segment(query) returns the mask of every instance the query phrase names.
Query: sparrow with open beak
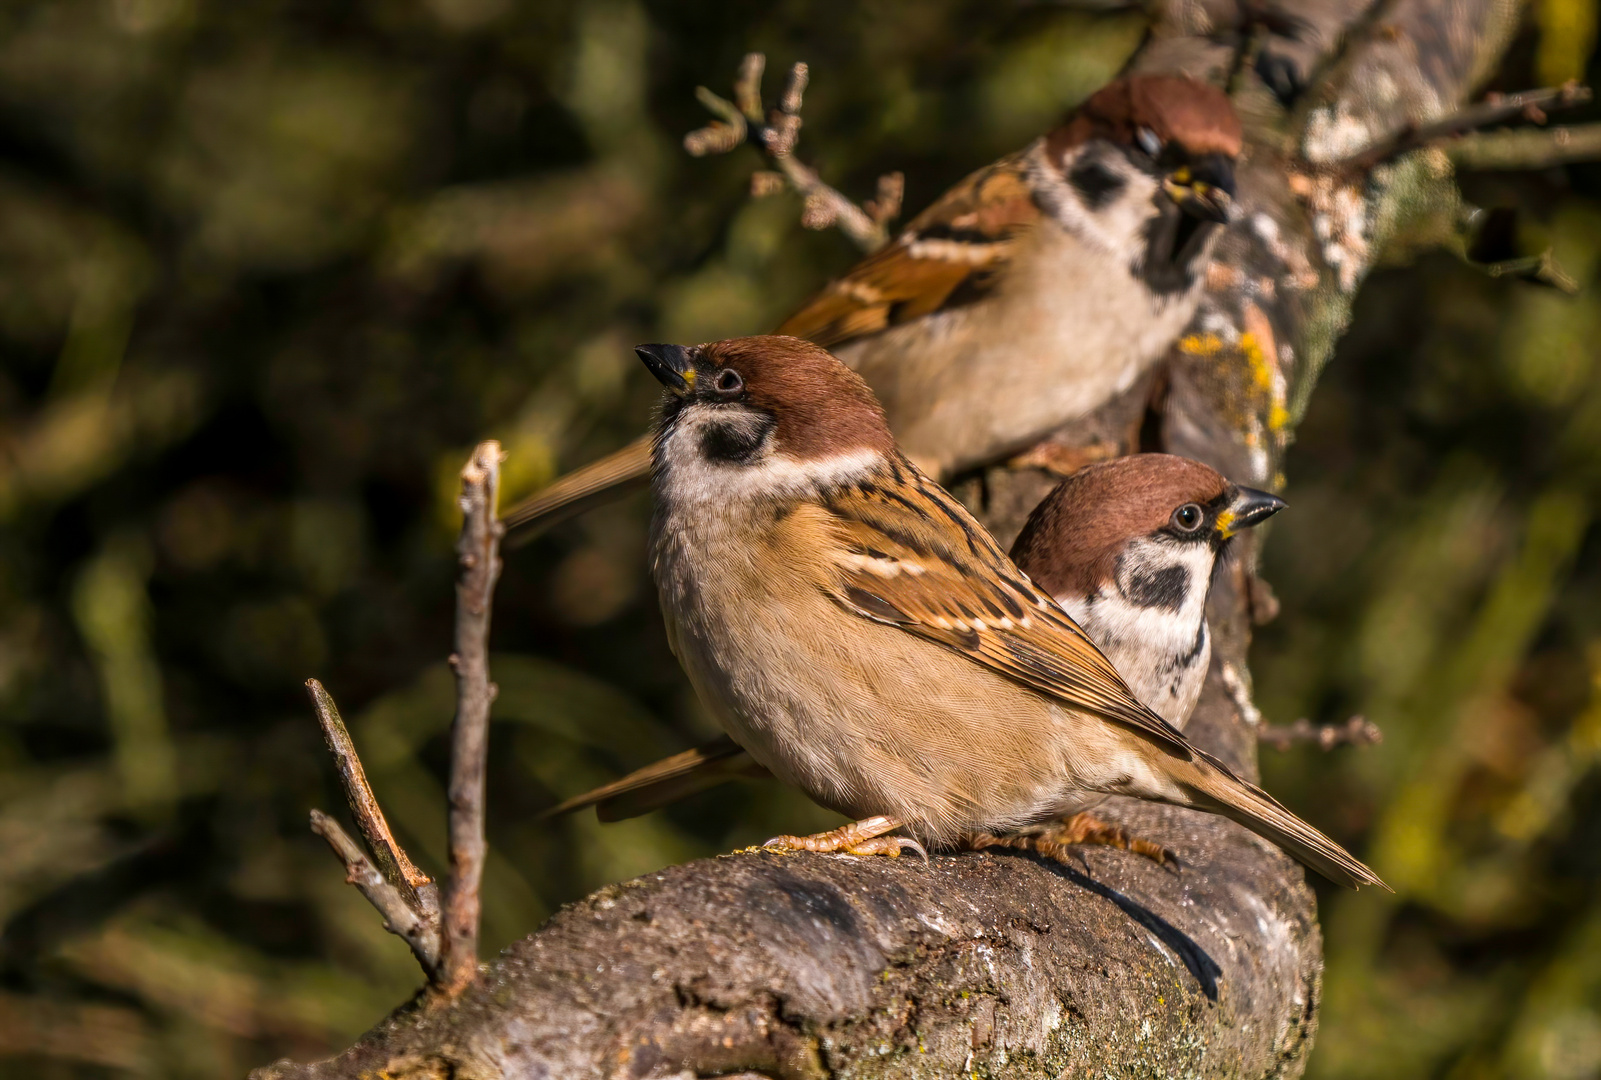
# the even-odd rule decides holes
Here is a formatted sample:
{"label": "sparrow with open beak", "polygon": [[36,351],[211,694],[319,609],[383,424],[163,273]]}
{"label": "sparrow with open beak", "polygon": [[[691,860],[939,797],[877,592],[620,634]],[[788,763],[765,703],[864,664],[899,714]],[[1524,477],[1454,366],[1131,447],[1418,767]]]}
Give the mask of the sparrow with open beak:
{"label": "sparrow with open beak", "polygon": [[[1138,454],[1088,466],[1061,483],[1033,510],[1009,555],[1034,584],[1051,595],[1109,659],[1140,702],[1182,731],[1200,694],[1210,662],[1211,642],[1205,616],[1214,570],[1239,532],[1266,520],[1285,505],[1276,495],[1233,484],[1205,464],[1172,455]],[[643,814],[734,778],[759,778],[769,775],[735,742],[725,735],[565,801],[545,812],[548,817],[595,805],[601,821],[617,821]]]}
{"label": "sparrow with open beak", "polygon": [[1338,883],[1380,883],[1369,869],[1262,791],[1242,781],[1136,698],[1114,667],[1048,594],[1030,582],[968,513],[898,450],[878,403],[862,379],[821,348],[794,338],[758,336],[695,347],[642,346],[639,355],[668,391],[653,447],[651,557],[670,642],[697,693],[732,738],[762,767],[854,821],[824,835],[775,837],[773,845],[795,849],[887,855],[1062,818],[1116,793],[1210,811],[1238,821]]}
{"label": "sparrow with open beak", "polygon": [[[831,283],[779,328],[831,349],[864,377],[879,398],[904,453],[939,478],[1004,457],[1092,410],[1133,384],[1176,340],[1196,310],[1207,264],[1231,206],[1234,162],[1243,144],[1240,123],[1223,91],[1188,78],[1155,75],[1120,78],[1086,100],[1064,124],[1023,149],[965,178],[909,224],[896,240]],[[643,480],[650,470],[647,438],[562,478],[505,516],[512,527],[551,523]]]}

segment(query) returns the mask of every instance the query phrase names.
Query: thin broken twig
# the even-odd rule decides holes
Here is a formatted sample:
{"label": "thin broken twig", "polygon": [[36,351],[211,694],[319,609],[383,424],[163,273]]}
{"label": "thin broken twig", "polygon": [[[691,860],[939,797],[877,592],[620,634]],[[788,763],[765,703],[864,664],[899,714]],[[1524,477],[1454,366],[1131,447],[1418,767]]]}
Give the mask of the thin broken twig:
{"label": "thin broken twig", "polygon": [[836,226],[868,253],[884,246],[889,240],[888,223],[900,214],[905,178],[898,172],[879,177],[876,197],[860,207],[821,179],[816,172],[793,156],[802,123],[800,111],[810,72],[805,62],[793,65],[776,108],[764,113],[760,89],[766,61],[762,53],[750,53],[742,60],[732,102],[700,86],[695,96],[718,119],[684,136],[685,150],[694,156],[727,153],[747,141],[761,148],[777,171],[761,171],[752,176],[752,195],[758,197],[774,194],[787,184],[803,197],[802,225],[814,231]]}
{"label": "thin broken twig", "polygon": [[1340,745],[1360,746],[1378,744],[1383,738],[1381,729],[1361,715],[1355,715],[1341,725],[1314,725],[1307,718],[1302,718],[1289,725],[1262,724],[1257,727],[1258,741],[1269,745],[1280,751],[1287,751],[1297,743],[1316,743],[1324,752]]}
{"label": "thin broken twig", "polygon": [[322,837],[346,867],[348,883],[356,886],[385,919],[385,928],[405,940],[431,981],[437,977],[440,958],[440,938],[437,914],[431,918],[416,909],[397,886],[391,883],[373,866],[356,842],[327,814],[313,808],[310,814],[310,826],[313,832]]}
{"label": "thin broken twig", "polygon": [[312,679],[305,684],[328,747],[333,756],[353,816],[377,862],[376,868],[357,844],[331,817],[314,808],[310,814],[311,831],[324,838],[346,867],[348,883],[356,886],[384,918],[386,929],[405,940],[432,982],[437,977],[440,960],[440,921],[438,889],[433,880],[416,867],[393,836],[334,700],[318,680]]}
{"label": "thin broken twig", "polygon": [[1601,159],[1601,123],[1546,128],[1473,133],[1453,142],[1447,149],[1452,162],[1458,169],[1512,171],[1547,168],[1568,163]]}
{"label": "thin broken twig", "polygon": [[1592,96],[1590,89],[1575,82],[1569,82],[1560,87],[1538,89],[1507,95],[1491,94],[1480,102],[1466,106],[1441,119],[1427,124],[1408,126],[1333,164],[1336,168],[1362,172],[1416,149],[1448,141],[1482,128],[1517,119],[1544,124],[1547,109],[1565,108],[1589,102]]}
{"label": "thin broken twig", "polygon": [[326,744],[335,761],[351,812],[386,881],[398,887],[407,900],[423,917],[438,920],[438,890],[432,879],[415,865],[395,839],[369,783],[348,731],[330,694],[317,679],[309,679],[305,685],[320,724]]}
{"label": "thin broken twig", "polygon": [[326,840],[347,868],[347,881],[358,887],[385,919],[386,928],[406,940],[427,974],[432,989],[447,1000],[476,980],[481,878],[485,857],[484,815],[488,714],[497,691],[488,674],[488,636],[493,592],[500,570],[499,543],[505,528],[495,517],[502,452],[497,441],[480,443],[462,472],[463,529],[457,546],[459,564],[455,642],[450,661],[457,677],[457,708],[453,724],[448,819],[450,869],[441,906],[437,885],[412,863],[391,832],[333,699],[319,682],[308,679],[307,688],[355,818],[379,866],[375,867],[357,843],[331,818],[316,809],[311,812],[311,829]]}
{"label": "thin broken twig", "polygon": [[498,442],[491,440],[480,443],[462,473],[461,506],[465,517],[457,547],[459,566],[454,654],[449,658],[457,679],[457,710],[453,721],[448,823],[450,868],[443,903],[441,964],[437,988],[448,997],[458,993],[476,980],[478,968],[477,945],[481,902],[479,892],[486,850],[484,831],[485,781],[489,712],[497,690],[489,678],[488,641],[493,591],[501,569],[499,542],[505,530],[495,513],[503,454]]}

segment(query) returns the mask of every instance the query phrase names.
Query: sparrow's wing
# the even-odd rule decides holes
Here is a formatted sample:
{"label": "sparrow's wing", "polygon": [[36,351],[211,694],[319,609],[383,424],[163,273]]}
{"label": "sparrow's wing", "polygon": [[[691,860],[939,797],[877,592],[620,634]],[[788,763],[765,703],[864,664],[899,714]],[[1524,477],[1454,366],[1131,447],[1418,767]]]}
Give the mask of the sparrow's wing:
{"label": "sparrow's wing", "polygon": [[[1026,151],[1003,159],[968,176],[918,216],[894,243],[858,263],[791,316],[776,332],[806,338],[828,348],[975,300],[985,294],[1007,270],[1019,238],[1042,217],[1025,178]],[[647,479],[650,465],[650,440],[648,436],[561,478],[504,514],[515,547],[528,541],[545,528],[616,496],[617,491]]]}
{"label": "sparrow's wing", "polygon": [[777,332],[807,338],[827,348],[975,300],[991,288],[1007,268],[1020,235],[1042,218],[1025,178],[1025,152],[1010,156],[967,177],[916,218],[893,244],[865,259],[832,283],[780,326]]}
{"label": "sparrow's wing", "polygon": [[1109,660],[1052,598],[1032,584],[955,499],[902,459],[894,465],[904,482],[890,486],[863,482],[824,501],[825,522],[839,542],[827,555],[825,588],[850,612],[930,639],[1024,685],[1131,728],[1183,759],[1191,759],[1194,751],[1179,732],[1137,699]]}
{"label": "sparrow's wing", "polygon": [[542,820],[594,805],[601,821],[618,821],[638,816],[704,789],[760,769],[735,742],[724,736],[711,742],[646,766],[620,779],[564,801],[537,816]]}

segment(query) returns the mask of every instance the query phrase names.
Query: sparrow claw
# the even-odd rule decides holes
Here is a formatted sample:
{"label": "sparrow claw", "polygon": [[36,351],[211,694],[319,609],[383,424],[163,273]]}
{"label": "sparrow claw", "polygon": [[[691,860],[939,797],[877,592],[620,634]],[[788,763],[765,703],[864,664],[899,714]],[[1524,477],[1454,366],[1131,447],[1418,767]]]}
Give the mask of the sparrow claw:
{"label": "sparrow claw", "polygon": [[965,844],[972,850],[998,847],[1031,852],[1065,863],[1070,855],[1077,855],[1083,863],[1082,853],[1069,850],[1082,845],[1108,846],[1136,853],[1176,872],[1183,868],[1175,852],[1155,842],[1131,836],[1121,828],[1084,812],[1035,832],[1005,836],[982,833],[969,837]]}
{"label": "sparrow claw", "polygon": [[925,848],[916,840],[910,837],[888,836],[880,836],[844,850],[849,854],[865,856],[881,855],[897,859],[903,850],[914,850],[923,860],[926,866],[929,862],[929,857]]}
{"label": "sparrow claw", "polygon": [[927,863],[928,859],[926,851],[915,839],[883,835],[901,827],[899,819],[886,816],[874,816],[822,833],[807,836],[781,835],[766,841],[762,847],[769,849],[828,853],[839,852],[864,856],[879,855],[898,857],[903,849],[909,848],[918,852]]}

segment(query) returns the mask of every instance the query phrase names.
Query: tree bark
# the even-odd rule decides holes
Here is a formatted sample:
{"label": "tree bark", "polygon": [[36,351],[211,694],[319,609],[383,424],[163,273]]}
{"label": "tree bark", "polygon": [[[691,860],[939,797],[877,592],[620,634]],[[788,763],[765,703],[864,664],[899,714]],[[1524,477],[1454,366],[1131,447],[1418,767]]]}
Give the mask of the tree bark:
{"label": "tree bark", "polygon": [[[751,1071],[778,1078],[1092,1075],[1298,1077],[1316,1029],[1322,950],[1313,897],[1298,865],[1239,827],[1204,814],[1114,799],[1105,815],[1179,853],[1177,871],[1119,851],[1085,848],[1080,869],[1001,851],[894,860],[747,852],[677,867],[605,889],[564,911],[491,964],[484,979],[447,1007],[404,1006],[340,1057],[316,1065],[275,1064],[259,1078],[701,1076]],[[1022,459],[1055,464],[1156,447],[1207,461],[1238,482],[1278,489],[1284,451],[1365,275],[1383,249],[1442,240],[1461,209],[1448,157],[1436,149],[1354,169],[1341,164],[1402,131],[1453,112],[1503,53],[1518,11],[1508,0],[1335,0],[1282,5],[1295,17],[1279,20],[1265,3],[1174,0],[1162,6],[1135,68],[1233,76],[1235,101],[1246,120],[1249,149],[1239,173],[1239,215],[1220,247],[1201,312],[1159,375]],[[1256,717],[1245,659],[1252,621],[1273,607],[1254,575],[1254,538],[1213,590],[1213,668],[1188,732],[1246,774],[1255,776]],[[992,469],[957,489],[1006,543],[1056,476],[1028,466]],[[1288,110],[1269,93],[1263,79],[1310,86]]]}

